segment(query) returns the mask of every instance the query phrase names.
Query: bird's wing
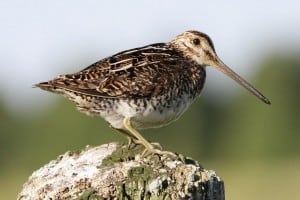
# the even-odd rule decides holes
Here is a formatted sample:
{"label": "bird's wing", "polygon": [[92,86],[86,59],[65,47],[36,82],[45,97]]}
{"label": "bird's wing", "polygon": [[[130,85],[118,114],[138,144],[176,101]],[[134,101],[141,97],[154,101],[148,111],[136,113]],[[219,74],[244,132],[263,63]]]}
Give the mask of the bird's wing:
{"label": "bird's wing", "polygon": [[64,75],[46,83],[54,87],[83,94],[108,98],[148,98],[152,96],[158,95],[173,87],[183,74],[184,72],[183,68],[186,64],[184,60],[177,52],[173,50],[163,43],[159,43],[139,48],[124,51],[99,61],[77,73]]}

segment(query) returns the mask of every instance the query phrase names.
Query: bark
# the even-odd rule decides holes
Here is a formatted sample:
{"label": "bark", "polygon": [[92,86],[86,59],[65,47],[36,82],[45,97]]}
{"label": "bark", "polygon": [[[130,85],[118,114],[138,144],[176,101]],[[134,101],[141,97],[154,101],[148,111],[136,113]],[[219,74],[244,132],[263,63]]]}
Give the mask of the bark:
{"label": "bark", "polygon": [[127,145],[111,143],[95,147],[87,147],[83,150],[79,152],[67,152],[39,169],[32,174],[24,185],[22,190],[18,196],[18,200],[45,199],[75,199],[80,200],[95,199],[112,199],[137,200],[182,199],[219,200],[224,200],[225,198],[223,181],[211,170],[207,170],[200,166],[197,161],[190,158],[169,153],[160,154],[142,155],[143,151],[143,147],[139,145],[129,149]]}

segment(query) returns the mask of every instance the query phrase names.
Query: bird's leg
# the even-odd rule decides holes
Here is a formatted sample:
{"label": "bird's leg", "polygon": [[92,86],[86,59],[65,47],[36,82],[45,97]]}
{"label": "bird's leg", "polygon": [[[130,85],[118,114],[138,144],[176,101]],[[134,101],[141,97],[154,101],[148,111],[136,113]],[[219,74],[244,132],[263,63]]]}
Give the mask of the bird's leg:
{"label": "bird's leg", "polygon": [[122,129],[117,129],[111,126],[113,128],[118,132],[124,136],[128,139],[128,150],[135,147],[135,145],[140,144],[146,147],[142,154],[143,157],[147,157],[147,156],[156,154],[158,155],[162,155],[173,158],[177,158],[176,154],[175,154],[171,152],[166,151],[162,151],[162,148],[160,144],[158,143],[149,143],[153,146],[154,144],[155,148],[149,150],[144,144],[133,135]]}
{"label": "bird's leg", "polygon": [[[140,141],[134,136],[126,131],[122,129],[118,129],[113,127],[114,126],[109,125],[110,127],[111,128],[112,128],[122,135],[128,139],[128,143],[127,145],[130,150],[131,148],[135,147],[135,145],[139,144],[144,146],[142,142]],[[158,143],[151,143],[151,144],[156,147],[154,148],[162,149],[162,146]]]}
{"label": "bird's leg", "polygon": [[[161,150],[161,146],[159,144],[157,145],[159,149],[156,148],[150,143],[137,131],[131,126],[131,122],[129,117],[125,117],[123,121],[124,126],[132,135],[137,140],[133,142],[142,144],[145,148],[144,153],[143,151],[142,156],[154,155],[155,154],[162,156],[171,157],[175,159],[177,159],[177,155],[171,152]],[[155,143],[154,145],[156,145]]]}
{"label": "bird's leg", "polygon": [[117,132],[124,136],[128,139],[128,145],[127,143],[128,149],[132,149],[130,148],[133,147],[140,142],[137,141],[137,138],[130,134],[124,130],[122,129],[118,129],[114,128]]}
{"label": "bird's leg", "polygon": [[136,138],[138,143],[141,143],[144,147],[145,145],[146,151],[150,151],[150,152],[154,149],[153,145],[148,142],[140,133],[133,128],[131,124],[130,117],[125,117],[123,121],[123,124],[126,129]]}

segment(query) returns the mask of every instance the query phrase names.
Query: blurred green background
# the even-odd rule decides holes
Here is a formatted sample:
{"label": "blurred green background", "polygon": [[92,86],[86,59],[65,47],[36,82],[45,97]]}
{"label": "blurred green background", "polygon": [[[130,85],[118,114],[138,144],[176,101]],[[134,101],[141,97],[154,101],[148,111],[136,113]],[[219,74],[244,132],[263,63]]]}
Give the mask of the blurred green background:
{"label": "blurred green background", "polygon": [[296,0],[280,1],[265,0],[240,1],[236,0],[220,1],[186,1],[164,0],[100,1],[46,0],[38,2],[34,0],[0,1],[0,154],[0,189],[1,199],[14,199],[31,173],[66,151],[82,149],[87,145],[97,145],[125,139],[113,130],[99,117],[89,117],[76,111],[73,104],[62,97],[31,87],[35,83],[48,80],[60,74],[75,72],[104,57],[123,50],[156,42],[166,42],[186,30],[194,29],[206,32],[214,41],[217,53],[224,62],[253,85],[271,100],[272,105],[265,105],[234,82],[215,70],[208,67],[207,81],[202,94],[179,120],[163,128],[142,131],[143,135],[149,140],[161,143],[165,149],[175,151],[198,160],[205,168],[215,170],[225,183],[226,200],[245,200],[262,199],[267,200],[300,199],[300,94],[299,90],[300,82],[300,2]]}

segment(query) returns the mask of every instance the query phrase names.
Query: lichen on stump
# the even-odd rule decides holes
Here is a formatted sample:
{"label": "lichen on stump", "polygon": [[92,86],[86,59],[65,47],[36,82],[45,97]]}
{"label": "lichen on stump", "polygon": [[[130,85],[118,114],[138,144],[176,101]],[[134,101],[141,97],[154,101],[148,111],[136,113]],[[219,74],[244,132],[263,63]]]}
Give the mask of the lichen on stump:
{"label": "lichen on stump", "polygon": [[23,187],[23,189],[18,196],[18,200],[41,199],[75,199],[79,200],[96,199],[143,199],[148,200],[171,199],[225,200],[223,181],[216,175],[214,171],[205,170],[195,161],[189,158],[179,155],[175,157],[167,155],[156,155],[142,156],[143,147],[138,145],[130,149],[126,145],[114,143],[110,143],[96,147],[87,147],[80,152],[68,152],[60,156],[33,173]]}

